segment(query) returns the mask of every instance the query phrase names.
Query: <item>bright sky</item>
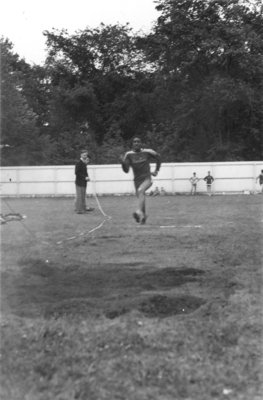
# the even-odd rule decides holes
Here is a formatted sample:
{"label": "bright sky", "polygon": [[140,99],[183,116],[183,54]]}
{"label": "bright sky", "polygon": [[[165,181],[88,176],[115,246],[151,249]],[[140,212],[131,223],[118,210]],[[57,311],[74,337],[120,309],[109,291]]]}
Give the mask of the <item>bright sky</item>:
{"label": "bright sky", "polygon": [[82,30],[88,27],[95,28],[102,22],[106,24],[114,24],[116,23],[125,24],[129,22],[131,27],[136,31],[141,30],[145,32],[149,31],[159,14],[155,9],[155,5],[154,0],[7,0],[2,2],[0,10],[0,36],[7,38],[12,42],[14,51],[18,53],[20,57],[31,63],[41,64],[45,59],[46,54],[45,49],[45,38],[42,33],[44,30],[59,29],[67,29],[69,33],[73,33],[78,30]]}

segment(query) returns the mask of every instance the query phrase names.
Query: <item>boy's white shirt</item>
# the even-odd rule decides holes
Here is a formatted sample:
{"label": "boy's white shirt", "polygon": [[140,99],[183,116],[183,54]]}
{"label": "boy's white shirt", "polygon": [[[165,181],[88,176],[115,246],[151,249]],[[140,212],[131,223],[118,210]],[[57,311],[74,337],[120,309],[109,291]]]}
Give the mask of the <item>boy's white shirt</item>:
{"label": "boy's white shirt", "polygon": [[193,183],[197,183],[199,180],[200,179],[196,176],[192,176],[190,179],[191,182]]}

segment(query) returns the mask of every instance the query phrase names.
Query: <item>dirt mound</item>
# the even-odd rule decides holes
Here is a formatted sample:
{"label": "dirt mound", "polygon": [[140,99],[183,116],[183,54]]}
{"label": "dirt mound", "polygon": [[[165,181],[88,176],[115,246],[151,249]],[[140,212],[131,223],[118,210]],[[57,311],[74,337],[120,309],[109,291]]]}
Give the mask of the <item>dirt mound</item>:
{"label": "dirt mound", "polygon": [[150,297],[139,304],[138,310],[142,312],[145,316],[152,317],[166,317],[182,313],[191,313],[206,302],[201,298],[189,296],[174,297],[170,297],[162,295],[156,295],[151,297]]}
{"label": "dirt mound", "polygon": [[194,311],[206,302],[201,298],[190,296],[180,296],[174,297],[158,294],[147,298],[143,300],[135,305],[128,307],[121,306],[105,312],[105,316],[108,318],[113,319],[131,311],[133,307],[142,313],[147,317],[151,318],[158,317],[162,318],[167,317],[178,314],[186,314],[190,313]]}

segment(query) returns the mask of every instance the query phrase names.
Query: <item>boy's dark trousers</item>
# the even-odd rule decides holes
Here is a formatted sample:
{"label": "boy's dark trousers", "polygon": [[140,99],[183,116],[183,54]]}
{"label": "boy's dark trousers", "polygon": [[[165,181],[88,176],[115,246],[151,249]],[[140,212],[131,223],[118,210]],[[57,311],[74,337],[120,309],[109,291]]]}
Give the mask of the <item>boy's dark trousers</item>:
{"label": "boy's dark trousers", "polygon": [[76,195],[75,208],[76,212],[85,212],[86,210],[86,187],[84,186],[80,186],[76,185]]}

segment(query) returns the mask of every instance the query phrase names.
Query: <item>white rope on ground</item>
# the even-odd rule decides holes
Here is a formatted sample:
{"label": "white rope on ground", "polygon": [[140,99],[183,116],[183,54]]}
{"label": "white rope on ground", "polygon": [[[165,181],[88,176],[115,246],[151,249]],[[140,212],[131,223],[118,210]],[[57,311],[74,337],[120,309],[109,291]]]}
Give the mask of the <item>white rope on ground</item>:
{"label": "white rope on ground", "polygon": [[99,229],[103,226],[105,222],[109,220],[109,218],[105,218],[101,223],[90,230],[82,232],[75,236],[70,237],[57,242],[55,243],[59,245],[64,243],[65,242],[70,241],[76,239],[81,236],[87,235]]}
{"label": "white rope on ground", "polygon": [[201,225],[180,225],[182,226],[178,225],[179,226],[173,225],[166,225],[164,226],[160,226],[160,228],[200,228],[203,226]]}
{"label": "white rope on ground", "polygon": [[[91,229],[86,231],[81,232],[78,234],[62,240],[56,242],[57,245],[63,244],[65,242],[71,241],[76,239],[79,237],[90,234],[101,228],[105,223],[106,222],[112,219],[112,217],[106,214],[103,209],[97,196],[95,188],[95,183],[93,180],[93,195],[95,199],[98,206],[98,208],[104,218],[103,221]],[[33,232],[24,224],[23,223],[22,219],[26,218],[23,215],[22,218],[17,218],[23,227],[32,237],[36,238],[34,232]],[[4,200],[6,204],[12,213],[12,214],[17,216],[18,215],[12,208],[7,201]],[[40,242],[44,244],[47,245],[49,244],[45,241]]]}
{"label": "white rope on ground", "polygon": [[112,217],[106,214],[103,209],[97,196],[95,188],[95,183],[93,180],[93,195],[95,199],[99,209],[104,218],[102,222],[91,229],[86,231],[84,231],[76,235],[66,239],[56,242],[57,245],[63,244],[65,242],[77,239],[79,237],[86,235],[88,235],[101,228],[105,223],[106,222],[112,219]]}
{"label": "white rope on ground", "polygon": [[[3,219],[4,220],[6,220],[6,222],[13,220],[19,221],[20,223],[27,232],[33,237],[35,237],[35,235],[24,223],[25,218],[26,220],[26,216],[16,212],[10,205],[7,201],[7,200],[3,198],[3,200],[11,212],[11,213],[5,215]],[[4,218],[7,217],[9,218]]]}
{"label": "white rope on ground", "polygon": [[99,209],[103,216],[107,218],[111,219],[111,216],[108,216],[103,210],[100,203],[96,193],[94,189],[93,196],[94,196],[97,203]]}

